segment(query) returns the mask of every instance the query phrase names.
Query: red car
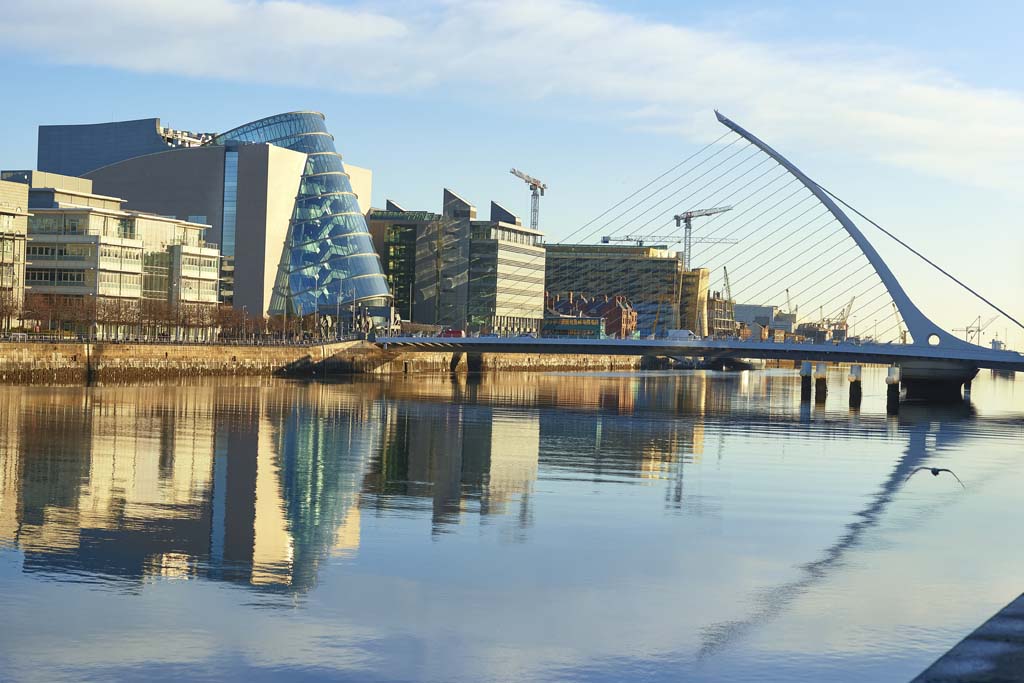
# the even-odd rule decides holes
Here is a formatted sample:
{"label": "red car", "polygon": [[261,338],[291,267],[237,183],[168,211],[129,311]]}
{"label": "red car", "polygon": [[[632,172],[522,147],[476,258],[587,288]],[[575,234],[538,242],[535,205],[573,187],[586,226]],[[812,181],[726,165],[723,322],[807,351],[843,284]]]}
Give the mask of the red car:
{"label": "red car", "polygon": [[449,328],[443,330],[439,335],[439,337],[456,338],[464,338],[467,336],[465,330]]}

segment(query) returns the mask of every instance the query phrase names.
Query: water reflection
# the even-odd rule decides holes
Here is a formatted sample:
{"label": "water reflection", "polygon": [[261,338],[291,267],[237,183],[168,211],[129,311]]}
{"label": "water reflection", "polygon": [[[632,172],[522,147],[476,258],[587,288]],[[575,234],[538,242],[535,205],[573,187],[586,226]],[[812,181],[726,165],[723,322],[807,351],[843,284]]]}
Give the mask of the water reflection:
{"label": "water reflection", "polygon": [[314,583],[318,564],[329,554],[352,552],[359,544],[359,489],[364,464],[380,444],[380,406],[372,400],[345,393],[324,400],[322,387],[289,385],[273,387],[191,387],[4,390],[0,395],[0,409],[8,421],[0,463],[0,542],[18,546],[24,553],[24,571],[68,573],[84,581],[94,577],[142,581],[155,577],[201,577],[255,586],[305,589]]}
{"label": "water reflection", "polygon": [[842,566],[846,554],[859,545],[866,534],[880,523],[886,510],[915,469],[929,463],[929,459],[942,449],[953,448],[967,436],[964,428],[976,415],[972,405],[966,403],[957,405],[926,406],[916,405],[904,406],[898,417],[889,418],[888,425],[894,434],[906,435],[906,447],[879,488],[869,499],[867,505],[853,514],[854,521],[847,524],[834,544],[826,548],[818,559],[798,566],[798,578],[783,584],[759,591],[753,602],[753,614],[747,619],[718,623],[703,629],[703,641],[697,656],[698,660],[715,654],[752,630],[774,618],[815,584],[826,580],[832,571]]}
{"label": "water reflection", "polygon": [[[727,433],[807,429],[815,439],[845,437],[851,432],[892,430],[906,438],[906,449],[873,498],[821,559],[803,566],[805,577],[775,595],[789,594],[827,570],[879,518],[909,472],[924,463],[935,448],[956,441],[975,413],[967,404],[955,414],[903,411],[898,419],[847,417],[840,413],[816,413],[812,424],[794,403],[795,384],[788,375],[699,374],[610,376],[548,375],[492,381],[461,377],[334,385],[266,384],[138,388],[0,390],[0,542],[21,548],[26,572],[68,573],[81,579],[113,577],[139,582],[152,577],[198,577],[258,587],[306,590],[316,582],[317,568],[329,555],[353,555],[360,545],[360,508],[380,514],[429,506],[433,535],[459,523],[463,515],[509,515],[516,520],[517,538],[524,540],[532,522],[531,495],[542,462],[551,479],[603,481],[664,480],[666,508],[683,510],[685,465],[705,458],[708,429],[715,433],[713,452],[720,459]],[[733,623],[709,628],[705,650],[712,650],[739,627]]]}
{"label": "water reflection", "polygon": [[[1009,383],[976,382],[979,406],[947,410],[906,407],[897,417],[886,416],[884,392],[866,393],[862,411],[852,413],[837,390],[824,405],[801,411],[798,380],[790,373],[692,373],[395,378],[322,384],[251,381],[190,386],[0,389],[0,607],[30,628],[25,637],[0,636],[0,666],[41,633],[64,645],[88,632],[51,626],[69,596],[77,605],[115,604],[123,638],[129,623],[184,635],[204,628],[207,657],[180,646],[181,677],[192,677],[237,643],[220,633],[247,632],[267,667],[279,674],[297,661],[319,675],[354,666],[351,680],[440,680],[605,678],[728,679],[738,661],[757,679],[775,655],[831,647],[813,617],[833,608],[855,611],[864,595],[840,587],[880,541],[897,547],[882,574],[939,566],[934,542],[907,549],[891,528],[893,520],[936,534],[949,519],[932,522],[948,508],[975,506],[963,524],[992,522],[982,503],[998,509],[1018,494],[992,473],[1013,470],[1024,426]],[[969,488],[939,495],[942,480],[904,480],[915,467],[940,463],[955,468]],[[857,670],[858,644],[844,639],[826,679]],[[904,623],[870,614],[869,646],[901,640],[885,627]],[[870,576],[869,592],[878,602],[896,603],[899,592]],[[991,576],[978,569],[967,594],[993,592]],[[232,659],[218,669],[226,678],[241,678],[247,670]],[[1004,400],[1002,412],[983,406],[996,390]],[[792,644],[782,623],[812,642]],[[38,657],[20,657],[25,672],[39,665]],[[984,443],[983,458],[969,451]]]}

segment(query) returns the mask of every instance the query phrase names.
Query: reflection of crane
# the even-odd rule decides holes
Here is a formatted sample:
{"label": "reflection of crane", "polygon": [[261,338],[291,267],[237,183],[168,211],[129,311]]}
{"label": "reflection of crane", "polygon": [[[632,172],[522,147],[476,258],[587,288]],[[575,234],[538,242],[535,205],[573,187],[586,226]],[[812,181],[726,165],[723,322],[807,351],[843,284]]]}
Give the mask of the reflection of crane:
{"label": "reflection of crane", "polygon": [[732,209],[731,205],[726,206],[693,210],[674,216],[676,222],[676,226],[684,225],[684,262],[686,270],[691,270],[692,266],[691,262],[692,256],[692,219],[698,217],[708,216],[728,211]]}
{"label": "reflection of crane", "polygon": [[983,324],[981,322],[981,317],[980,315],[973,321],[964,328],[952,330],[955,332],[964,332],[966,341],[970,343],[980,343],[982,332],[1000,317],[999,315],[994,316]]}
{"label": "reflection of crane", "polygon": [[544,195],[547,185],[541,181],[514,168],[509,171],[510,173],[524,181],[530,187],[532,196],[531,207],[531,221],[530,226],[532,230],[537,230],[539,225],[539,198]]}

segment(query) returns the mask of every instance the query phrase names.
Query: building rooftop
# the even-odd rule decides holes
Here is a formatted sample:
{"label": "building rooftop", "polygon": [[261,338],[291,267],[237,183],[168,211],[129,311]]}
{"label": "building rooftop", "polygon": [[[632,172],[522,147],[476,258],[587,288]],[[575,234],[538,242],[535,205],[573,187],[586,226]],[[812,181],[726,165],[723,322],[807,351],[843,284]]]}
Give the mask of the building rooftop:
{"label": "building rooftop", "polygon": [[679,253],[669,251],[665,245],[653,245],[637,246],[602,244],[545,244],[546,249],[550,252],[557,252],[579,254],[587,253],[604,256],[613,255],[653,258],[675,259],[679,258]]}

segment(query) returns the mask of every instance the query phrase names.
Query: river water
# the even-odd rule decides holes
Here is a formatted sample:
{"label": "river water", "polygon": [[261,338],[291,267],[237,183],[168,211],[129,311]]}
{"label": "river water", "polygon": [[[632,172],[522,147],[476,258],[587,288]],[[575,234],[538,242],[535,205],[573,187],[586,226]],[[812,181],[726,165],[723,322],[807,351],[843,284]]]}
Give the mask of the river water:
{"label": "river water", "polygon": [[[906,681],[1023,590],[1024,380],[979,374],[969,406],[904,406],[898,417],[885,415],[883,370],[867,370],[862,410],[849,410],[843,372],[834,370],[827,404],[800,407],[798,379],[791,370],[739,373],[512,374],[479,378],[428,376],[320,384],[246,379],[170,385],[90,388],[2,387],[0,395],[0,678],[16,680],[677,681]],[[951,467],[965,486],[948,474],[910,473],[919,466]]]}

